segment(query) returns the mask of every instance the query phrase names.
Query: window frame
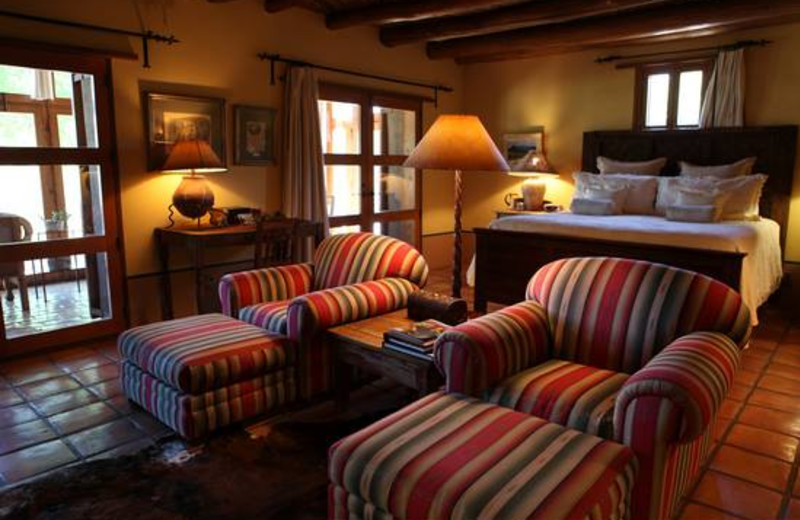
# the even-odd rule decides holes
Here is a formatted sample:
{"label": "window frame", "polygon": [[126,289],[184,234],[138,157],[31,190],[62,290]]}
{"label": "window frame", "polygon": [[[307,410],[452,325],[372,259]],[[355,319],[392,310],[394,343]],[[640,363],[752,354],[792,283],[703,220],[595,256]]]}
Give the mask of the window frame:
{"label": "window frame", "polygon": [[[634,114],[633,129],[647,131],[697,129],[699,125],[677,125],[679,88],[680,73],[699,70],[703,72],[703,94],[706,91],[714,65],[714,57],[704,57],[685,60],[673,60],[657,62],[640,63],[635,66],[635,77]],[[649,76],[655,74],[668,74],[670,78],[667,115],[667,126],[646,126],[647,80]]]}
{"label": "window frame", "polygon": [[373,224],[409,220],[414,220],[414,246],[420,248],[422,239],[422,170],[415,168],[415,204],[413,209],[392,211],[376,212],[374,207],[376,195],[373,182],[374,168],[378,166],[401,166],[407,157],[403,155],[375,154],[373,139],[373,107],[377,106],[411,111],[415,112],[415,145],[422,136],[422,108],[423,98],[406,94],[321,82],[319,86],[319,100],[359,104],[361,108],[360,127],[361,131],[360,154],[323,154],[323,165],[360,166],[361,211],[360,215],[334,216],[329,217],[329,226],[333,228],[343,226],[359,226],[362,231],[372,232]]}

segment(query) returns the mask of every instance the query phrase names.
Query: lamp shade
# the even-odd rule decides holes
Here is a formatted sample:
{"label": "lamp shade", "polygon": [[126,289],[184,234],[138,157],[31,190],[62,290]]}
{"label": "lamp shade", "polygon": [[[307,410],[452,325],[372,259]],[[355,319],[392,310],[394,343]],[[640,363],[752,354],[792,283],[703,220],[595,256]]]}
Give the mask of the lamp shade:
{"label": "lamp shade", "polygon": [[170,153],[161,169],[162,173],[218,173],[227,171],[218,157],[207,141],[201,140],[181,140],[175,142]]}
{"label": "lamp shade", "polygon": [[508,171],[510,168],[477,116],[469,115],[440,115],[403,164],[405,167],[447,170],[478,171]]}
{"label": "lamp shade", "polygon": [[549,163],[543,152],[533,150],[529,152],[523,157],[509,163],[510,168],[509,175],[524,177],[552,177],[557,176],[557,172]]}

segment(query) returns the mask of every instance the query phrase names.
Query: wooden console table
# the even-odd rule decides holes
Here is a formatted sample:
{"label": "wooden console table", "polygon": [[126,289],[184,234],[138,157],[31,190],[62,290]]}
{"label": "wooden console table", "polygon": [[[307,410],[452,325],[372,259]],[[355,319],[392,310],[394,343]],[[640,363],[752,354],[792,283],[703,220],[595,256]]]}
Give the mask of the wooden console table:
{"label": "wooden console table", "polygon": [[256,235],[256,225],[238,225],[217,228],[205,228],[187,227],[159,228],[155,229],[161,272],[161,294],[162,316],[164,320],[173,318],[173,307],[169,266],[171,248],[181,248],[191,251],[195,280],[197,313],[201,313],[205,310],[202,287],[202,275],[205,264],[205,249],[232,246],[251,245],[255,243]]}

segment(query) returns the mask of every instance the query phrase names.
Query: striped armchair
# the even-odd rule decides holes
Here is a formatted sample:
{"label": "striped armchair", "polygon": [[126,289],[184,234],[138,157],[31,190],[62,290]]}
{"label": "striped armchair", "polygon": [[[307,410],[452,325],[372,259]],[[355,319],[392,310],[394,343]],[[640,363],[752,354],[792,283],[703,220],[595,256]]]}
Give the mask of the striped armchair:
{"label": "striped armchair", "polygon": [[324,341],[324,331],[329,327],[392,311],[406,306],[408,295],[426,284],[429,268],[421,254],[409,244],[393,238],[363,232],[329,237],[320,244],[311,263],[252,270],[225,275],[220,281],[219,290],[223,313],[288,337],[299,344],[300,396],[307,398],[329,391],[331,384],[332,363],[329,350]]}
{"label": "striped armchair", "polygon": [[534,275],[527,288],[526,301],[460,325],[437,340],[435,361],[446,377],[446,390],[481,397],[485,400],[628,445],[636,454],[641,468],[634,492],[633,519],[668,520],[683,493],[692,482],[708,452],[716,415],[732,383],[742,349],[747,344],[751,330],[748,310],[735,290],[702,275],[654,263],[612,258],[571,258],[547,264]]}

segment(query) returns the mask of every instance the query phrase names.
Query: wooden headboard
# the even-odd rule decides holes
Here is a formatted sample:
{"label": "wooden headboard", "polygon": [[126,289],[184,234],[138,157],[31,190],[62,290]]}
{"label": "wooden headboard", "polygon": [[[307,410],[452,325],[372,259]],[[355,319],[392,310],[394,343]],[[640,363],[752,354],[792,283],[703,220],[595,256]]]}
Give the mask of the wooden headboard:
{"label": "wooden headboard", "polygon": [[798,134],[798,126],[776,126],[770,127],[731,128],[700,130],[650,131],[594,131],[584,133],[582,168],[588,172],[597,172],[596,163],[597,156],[605,156],[616,160],[641,161],[662,157],[668,158],[668,162],[661,175],[677,175],[679,171],[678,161],[685,161],[699,165],[711,165],[728,164],[747,157],[757,157],[754,172],[768,174],[761,202],[761,214],[774,220],[781,226],[781,244],[785,246],[785,241],[792,187],[795,171]]}

